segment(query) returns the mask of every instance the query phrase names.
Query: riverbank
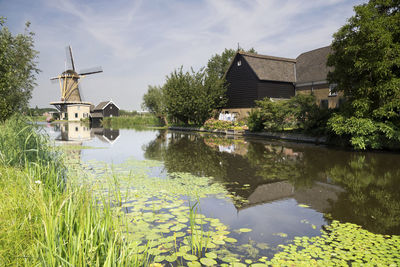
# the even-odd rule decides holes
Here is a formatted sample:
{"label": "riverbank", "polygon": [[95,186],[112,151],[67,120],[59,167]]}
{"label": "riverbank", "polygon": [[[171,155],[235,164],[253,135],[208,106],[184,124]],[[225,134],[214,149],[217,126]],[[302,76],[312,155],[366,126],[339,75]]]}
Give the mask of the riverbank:
{"label": "riverbank", "polygon": [[327,144],[328,140],[325,136],[316,137],[303,134],[293,133],[269,132],[251,132],[247,130],[215,130],[207,129],[203,127],[188,127],[176,126],[172,126],[167,128],[171,130],[183,131],[206,132],[221,134],[227,135],[246,136],[251,136],[268,138],[285,140],[288,141],[292,141],[308,143],[323,144]]}
{"label": "riverbank", "polygon": [[125,128],[127,129],[134,128],[137,126],[160,126],[161,124],[158,118],[152,115],[136,115],[132,116],[127,116],[111,117],[107,117],[103,118],[102,122],[102,126],[106,128],[112,128],[114,129]]}
{"label": "riverbank", "polygon": [[96,200],[90,187],[81,183],[78,179],[79,175],[75,175],[72,169],[67,167],[65,155],[53,147],[48,138],[34,125],[26,123],[27,118],[14,118],[0,124],[0,266],[33,266],[37,265],[58,266],[113,265],[127,265],[138,266],[143,265],[143,259],[138,257],[138,253],[129,252],[128,245],[123,239],[123,225],[109,205],[111,199],[100,201]]}

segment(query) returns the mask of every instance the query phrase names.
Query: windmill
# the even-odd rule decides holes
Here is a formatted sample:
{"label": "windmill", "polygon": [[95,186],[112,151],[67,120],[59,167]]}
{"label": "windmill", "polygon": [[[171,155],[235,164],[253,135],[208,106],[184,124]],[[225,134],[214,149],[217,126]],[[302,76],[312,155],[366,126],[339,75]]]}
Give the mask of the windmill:
{"label": "windmill", "polygon": [[66,62],[65,71],[59,75],[50,79],[54,83],[59,83],[61,94],[61,100],[49,103],[53,105],[60,111],[60,119],[73,120],[80,120],[89,117],[90,113],[90,109],[91,103],[83,101],[80,86],[80,81],[88,75],[90,75],[103,72],[101,67],[96,67],[76,72],[71,46],[66,47],[66,48]]}
{"label": "windmill", "polygon": [[66,48],[66,54],[68,69],[67,69],[59,75],[50,79],[50,80],[55,82],[59,82],[61,94],[61,101],[68,102],[81,102],[82,98],[81,93],[79,87],[80,79],[84,78],[88,75],[94,74],[103,72],[101,67],[96,67],[78,72],[76,72],[75,67],[71,45]]}

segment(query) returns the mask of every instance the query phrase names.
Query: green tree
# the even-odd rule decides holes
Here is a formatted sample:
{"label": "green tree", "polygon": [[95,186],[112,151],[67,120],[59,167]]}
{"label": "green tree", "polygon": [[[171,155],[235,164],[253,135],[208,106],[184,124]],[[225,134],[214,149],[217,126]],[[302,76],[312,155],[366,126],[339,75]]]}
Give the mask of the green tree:
{"label": "green tree", "polygon": [[[225,49],[220,55],[216,54],[210,58],[207,64],[207,72],[209,76],[214,76],[214,75],[220,79],[224,79],[223,78],[237,52],[237,50],[231,49]],[[257,53],[254,48],[247,50],[248,53],[252,53],[256,54]]]}
{"label": "green tree", "polygon": [[168,125],[167,115],[165,101],[163,93],[163,88],[159,86],[153,86],[149,85],[148,90],[146,94],[144,94],[143,99],[142,108],[147,110],[156,116],[161,120],[162,120],[165,125]]}
{"label": "green tree", "polygon": [[398,146],[400,142],[400,133],[399,129],[400,119],[400,2],[396,0],[371,0],[367,3],[354,7],[355,15],[349,19],[347,24],[342,27],[334,36],[334,40],[332,44],[332,53],[328,59],[328,65],[335,68],[328,76],[330,83],[337,84],[336,91],[343,91],[347,101],[347,109],[339,114],[333,115],[328,124],[334,133],[349,138],[351,144],[358,149],[389,147]]}
{"label": "green tree", "polygon": [[191,71],[184,72],[182,67],[179,69],[174,71],[166,78],[166,82],[164,86],[164,96],[168,114],[176,118],[185,124],[192,123],[200,125],[204,123],[207,119],[211,117],[214,110],[222,107],[225,103],[224,95],[226,88],[222,79],[218,79],[215,75],[208,75],[206,71],[202,69],[196,72],[192,69]]}
{"label": "green tree", "polygon": [[36,60],[37,58],[38,52],[34,50],[34,41],[33,39],[34,33],[29,31],[30,22],[26,22],[25,34],[18,34],[14,36],[5,25],[5,18],[0,17],[0,102],[0,120],[5,120],[18,111],[26,110],[31,93],[35,85],[36,75],[39,71]]}

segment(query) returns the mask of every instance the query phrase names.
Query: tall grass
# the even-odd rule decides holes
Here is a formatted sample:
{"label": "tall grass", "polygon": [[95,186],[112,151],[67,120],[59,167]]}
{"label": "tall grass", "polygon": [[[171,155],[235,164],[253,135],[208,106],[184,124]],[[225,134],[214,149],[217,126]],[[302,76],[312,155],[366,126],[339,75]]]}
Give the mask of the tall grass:
{"label": "tall grass", "polygon": [[113,212],[105,199],[101,204],[93,196],[93,192],[87,186],[74,183],[73,177],[67,176],[67,169],[63,163],[62,154],[53,149],[48,139],[33,124],[27,124],[25,118],[16,117],[0,125],[0,266],[32,266],[36,265],[49,266],[137,266],[145,264],[148,259],[145,253],[138,253],[135,249],[135,244],[128,244],[124,239],[124,222],[117,216]]}
{"label": "tall grass", "polygon": [[160,120],[156,117],[152,115],[138,115],[134,116],[127,116],[111,117],[107,117],[102,120],[102,123],[103,127],[108,128],[116,128],[114,129],[123,128],[133,128],[136,126],[160,126],[161,124]]}

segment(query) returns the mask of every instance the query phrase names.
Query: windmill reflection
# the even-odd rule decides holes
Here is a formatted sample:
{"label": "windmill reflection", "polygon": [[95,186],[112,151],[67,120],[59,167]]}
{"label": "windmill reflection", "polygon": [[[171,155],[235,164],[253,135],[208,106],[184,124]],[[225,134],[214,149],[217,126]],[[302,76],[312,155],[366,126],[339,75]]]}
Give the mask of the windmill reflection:
{"label": "windmill reflection", "polygon": [[55,140],[61,142],[65,144],[78,145],[82,145],[84,142],[92,140],[95,137],[102,142],[112,144],[116,142],[120,134],[119,129],[106,129],[99,126],[92,128],[87,124],[79,122],[65,122],[67,123],[53,124],[54,130],[59,133]]}

